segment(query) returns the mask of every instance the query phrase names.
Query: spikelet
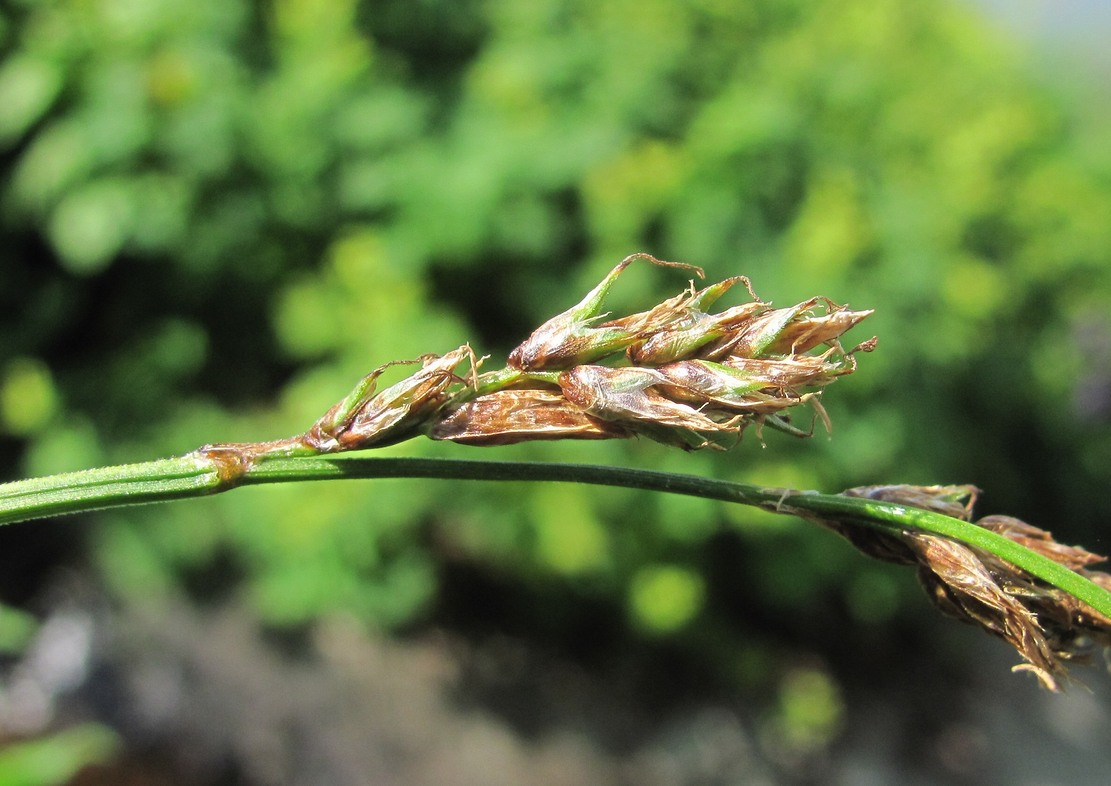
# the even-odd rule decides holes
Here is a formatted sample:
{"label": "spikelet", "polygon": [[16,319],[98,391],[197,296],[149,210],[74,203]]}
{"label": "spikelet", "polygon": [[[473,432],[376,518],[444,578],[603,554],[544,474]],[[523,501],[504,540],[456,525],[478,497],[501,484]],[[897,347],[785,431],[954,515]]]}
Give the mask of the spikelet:
{"label": "spikelet", "polygon": [[[1038,580],[1016,566],[982,550],[931,533],[909,530],[896,534],[837,522],[818,520],[845,537],[863,552],[879,559],[918,566],[919,579],[931,600],[944,612],[1008,641],[1025,661],[1014,669],[1032,672],[1048,690],[1057,691],[1069,663],[1089,659],[1098,649],[1111,647],[1111,620],[1067,593]],[[974,523],[1021,544],[1111,590],[1111,574],[1089,568],[1106,559],[1079,547],[1058,544],[1049,533],[1014,517],[996,515],[983,517]],[[892,485],[849,489],[843,494],[893,502],[970,521],[977,490],[971,486],[930,486]]]}
{"label": "spikelet", "polygon": [[[801,437],[811,433],[791,425],[786,410],[808,403],[828,427],[828,419],[817,398],[822,387],[857,369],[853,353],[874,349],[874,338],[846,353],[838,338],[872,311],[852,311],[819,296],[779,310],[757,297],[748,278],[737,275],[698,290],[693,285],[643,311],[616,317],[603,313],[605,298],[622,273],[636,260],[704,275],[699,268],[638,253],[624,258],[576,305],[545,322],[509,354],[506,368],[478,375],[479,360],[468,344],[443,354],[387,363],[374,370],[302,435],[268,443],[207,445],[201,451],[218,462],[230,483],[261,456],[314,455],[385,446],[420,435],[472,445],[493,446],[532,440],[625,438],[638,435],[688,450],[732,447],[749,424],[768,425]],[[742,284],[752,301],[711,313],[710,307],[737,284]],[[392,366],[417,365],[418,370],[379,391],[378,380]],[[828,347],[820,353],[806,354],[819,345]]]}
{"label": "spikelet", "polygon": [[[530,439],[585,438],[639,435],[684,449],[727,448],[735,444],[748,424],[767,425],[800,436],[811,434],[791,425],[785,411],[808,402],[828,427],[828,419],[817,398],[819,389],[856,370],[855,352],[873,350],[874,338],[846,353],[838,341],[841,335],[873,312],[851,310],[818,296],[779,310],[757,297],[748,278],[738,275],[696,291],[694,286],[641,312],[600,322],[604,299],[622,272],[639,257],[658,265],[701,270],[638,253],[623,260],[579,303],[543,324],[509,354],[508,367],[518,374],[493,373],[514,386],[559,392],[561,399],[518,397],[526,412],[509,419],[506,408],[515,400],[497,391],[463,393],[443,410],[446,425],[432,420],[426,430],[428,436],[478,445],[495,445]],[[715,313],[707,310],[736,284],[742,284],[753,300]],[[821,344],[829,348],[820,354],[805,354]]]}

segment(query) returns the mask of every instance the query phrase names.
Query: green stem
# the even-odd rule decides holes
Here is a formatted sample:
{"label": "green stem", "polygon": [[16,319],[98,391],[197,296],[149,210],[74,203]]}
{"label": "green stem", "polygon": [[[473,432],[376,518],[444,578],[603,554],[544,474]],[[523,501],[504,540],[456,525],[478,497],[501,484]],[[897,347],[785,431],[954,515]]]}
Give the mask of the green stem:
{"label": "green stem", "polygon": [[215,462],[200,456],[189,455],[135,464],[113,466],[30,479],[0,485],[0,525],[76,512],[200,496],[219,491],[224,483],[217,474]]}
{"label": "green stem", "polygon": [[908,506],[862,498],[787,489],[775,489],[690,475],[595,465],[411,458],[269,458],[251,466],[232,484],[221,478],[214,460],[198,453],[183,457],[62,474],[0,485],[0,524],[99,509],[202,496],[228,490],[234,486],[319,480],[403,478],[427,478],[508,481],[575,482],[674,493],[754,506],[773,512],[840,521],[891,531],[914,529],[935,533],[991,553],[1047,583],[1069,593],[1102,614],[1111,618],[1111,594],[1077,573],[1009,539],[968,522]]}

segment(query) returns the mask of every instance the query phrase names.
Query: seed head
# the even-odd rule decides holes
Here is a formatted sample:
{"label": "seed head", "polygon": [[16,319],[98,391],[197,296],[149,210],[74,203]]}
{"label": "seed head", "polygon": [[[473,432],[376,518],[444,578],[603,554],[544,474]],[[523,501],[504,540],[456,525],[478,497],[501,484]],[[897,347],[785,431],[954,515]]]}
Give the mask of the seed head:
{"label": "seed head", "polygon": [[800,404],[813,398],[813,394],[802,394],[745,374],[728,366],[710,361],[692,360],[673,363],[661,367],[656,371],[667,380],[659,389],[671,398],[696,405],[703,411],[709,410],[727,412],[733,414],[770,414]]}
{"label": "seed head", "polygon": [[[1030,574],[994,555],[935,534],[909,530],[895,534],[822,520],[870,556],[894,562],[918,564],[920,581],[935,604],[949,615],[974,624],[1010,643],[1026,662],[1014,668],[1033,672],[1045,688],[1058,691],[1058,681],[1067,676],[1067,664],[1089,657],[1098,647],[1111,648],[1111,620],[1072,596],[1037,579]],[[1010,516],[987,516],[974,523],[1017,542],[1077,572],[1105,588],[1111,589],[1111,575],[1088,567],[1105,559],[1081,548],[1057,543],[1049,533]],[[899,503],[969,520],[977,489],[971,486],[892,486],[852,488],[843,494]]]}
{"label": "seed head", "polygon": [[560,388],[568,401],[591,415],[617,424],[655,440],[689,449],[696,449],[709,446],[722,447],[723,438],[730,437],[734,442],[740,431],[742,418],[730,416],[714,418],[696,408],[663,395],[658,388],[668,384],[668,379],[657,370],[633,367],[615,368],[593,365],[582,365],[561,373],[559,379]]}
{"label": "seed head", "polygon": [[[758,299],[746,277],[736,276],[725,280],[690,295],[675,305],[675,318],[649,336],[642,342],[629,346],[628,353],[629,361],[637,365],[660,365],[685,358],[696,357],[701,347],[728,334],[767,309],[767,305]],[[743,282],[754,301],[737,306],[715,314],[704,311],[735,284]]]}
{"label": "seed head", "polygon": [[569,402],[557,391],[537,389],[500,390],[477,397],[449,410],[434,424],[428,435],[434,440],[448,440],[469,445],[494,446],[534,440],[626,438],[633,433],[617,423],[593,417]]}
{"label": "seed head", "polygon": [[[477,445],[499,445],[534,439],[587,439],[620,438],[638,434],[687,449],[730,446],[750,422],[760,431],[765,424],[800,437],[811,434],[792,425],[784,411],[807,402],[828,428],[828,418],[817,397],[821,387],[857,368],[851,352],[844,352],[837,340],[841,333],[872,312],[852,312],[818,296],[787,309],[775,309],[757,297],[747,277],[735,276],[698,290],[694,285],[644,311],[610,319],[602,310],[607,294],[625,269],[638,259],[703,275],[699,267],[663,261],[642,252],[625,257],[578,304],[543,324],[509,354],[506,368],[477,376],[479,362],[467,345],[441,356],[431,355],[378,367],[302,435],[264,446],[267,455],[332,452],[391,444],[421,433],[433,438]],[[420,364],[419,370],[385,390],[377,391],[378,378],[390,367],[405,363]],[[744,286],[752,300],[713,314],[708,309],[738,283]],[[805,352],[823,342],[831,349],[813,357]],[[460,378],[456,368],[469,358],[469,379]],[[852,351],[871,349],[871,341]]]}
{"label": "seed head", "polygon": [[[765,348],[769,354],[795,354],[805,352],[821,344],[834,344],[844,333],[874,312],[870,310],[853,311],[844,306],[839,306],[829,300],[823,299],[828,310],[827,313],[819,315],[804,315],[788,323],[772,343]],[[862,345],[858,348],[862,351],[871,351],[874,345]]]}
{"label": "seed head", "polygon": [[765,355],[784,333],[792,322],[799,319],[821,299],[815,297],[789,308],[773,309],[766,309],[705,347],[700,354],[703,359],[722,360],[729,357],[757,358]]}
{"label": "seed head", "polygon": [[575,306],[543,324],[509,354],[508,360],[509,366],[526,371],[553,369],[564,369],[577,364],[588,363],[621,351],[666,324],[675,317],[674,309],[667,303],[628,321],[619,320],[596,326],[591,326],[606,316],[601,311],[605,297],[622,272],[636,259],[645,259],[656,265],[681,268],[694,271],[700,278],[703,274],[700,268],[689,265],[663,261],[642,253],[627,256],[589,293]]}
{"label": "seed head", "polygon": [[[328,411],[305,435],[305,442],[320,452],[331,452],[384,446],[412,437],[437,414],[438,410],[449,400],[448,388],[455,383],[466,384],[454,371],[466,358],[471,364],[471,384],[474,384],[474,373],[479,363],[469,345],[464,345],[442,356],[426,355],[414,361],[391,362],[377,368],[361,381],[351,393]],[[418,362],[422,366],[417,372],[376,394],[377,379],[391,366]]]}

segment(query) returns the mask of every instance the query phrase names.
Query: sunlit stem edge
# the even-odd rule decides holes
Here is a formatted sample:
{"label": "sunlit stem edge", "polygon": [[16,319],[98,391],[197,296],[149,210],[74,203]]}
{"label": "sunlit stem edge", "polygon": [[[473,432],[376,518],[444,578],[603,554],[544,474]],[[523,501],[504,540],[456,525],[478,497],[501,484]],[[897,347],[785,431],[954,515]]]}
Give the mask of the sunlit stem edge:
{"label": "sunlit stem edge", "polygon": [[683,474],[598,465],[423,458],[317,457],[268,459],[248,468],[234,485],[219,477],[212,461],[192,453],[182,457],[61,474],[0,485],[0,525],[72,513],[210,495],[241,485],[348,479],[423,478],[505,481],[573,482],[667,492],[748,505],[777,513],[865,526],[890,531],[921,530],[941,535],[993,554],[1074,597],[1105,616],[1111,617],[1111,594],[1079,574],[1003,536],[961,520],[907,506],[854,497],[788,489],[772,489],[741,483]]}

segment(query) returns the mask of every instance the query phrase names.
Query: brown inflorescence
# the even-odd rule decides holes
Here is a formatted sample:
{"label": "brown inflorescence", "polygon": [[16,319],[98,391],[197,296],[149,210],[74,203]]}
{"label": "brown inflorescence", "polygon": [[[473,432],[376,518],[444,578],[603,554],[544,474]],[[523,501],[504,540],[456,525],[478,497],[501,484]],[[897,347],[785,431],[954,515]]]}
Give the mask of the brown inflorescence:
{"label": "brown inflorescence", "polygon": [[[454,386],[474,385],[476,369],[479,363],[469,345],[466,344],[442,356],[426,355],[413,362],[422,365],[418,371],[380,392],[375,393],[377,380],[388,367],[405,363],[395,361],[375,369],[347,396],[321,417],[305,435],[305,443],[319,452],[326,453],[388,445],[413,437],[428,424],[451,399],[450,389]],[[458,376],[454,371],[465,360],[470,360],[471,382]]]}
{"label": "brown inflorescence", "polygon": [[629,437],[630,433],[619,425],[591,415],[568,401],[560,392],[541,389],[510,389],[496,391],[465,402],[447,412],[435,421],[429,433],[433,439],[448,440],[470,445],[493,446],[525,441],[572,438],[583,439],[604,439]]}
{"label": "brown inflorescence", "polygon": [[[791,425],[785,410],[808,402],[828,428],[828,420],[818,401],[819,389],[856,369],[855,353],[874,349],[874,337],[846,352],[839,340],[841,335],[873,312],[851,310],[818,296],[779,310],[756,296],[747,277],[736,276],[699,290],[693,286],[643,312],[609,319],[602,312],[604,298],[621,273],[638,258],[660,265],[691,268],[640,254],[623,259],[580,303],[543,324],[509,354],[507,370],[482,376],[476,389],[463,392],[430,421],[426,433],[433,438],[490,446],[535,439],[627,437],[639,435],[688,450],[709,447],[723,449],[735,444],[748,424],[767,425],[802,437],[812,432]],[[753,300],[712,314],[707,309],[739,282]],[[514,397],[484,387],[492,379],[505,380],[526,408],[509,416]],[[537,399],[520,396],[522,388],[548,392]],[[819,345],[826,347],[820,354],[806,354]]]}
{"label": "brown inflorescence", "polygon": [[[1009,642],[1026,662],[1014,668],[1034,673],[1044,687],[1056,692],[1070,662],[1088,659],[1094,652],[1111,647],[1111,620],[1073,596],[1038,579],[1014,565],[990,553],[941,536],[917,530],[895,533],[807,516],[840,533],[865,554],[888,561],[918,566],[919,580],[936,606],[951,616],[973,624]],[[1010,516],[991,515],[972,522],[1037,552],[1110,590],[1111,574],[1089,568],[1106,559],[1081,548],[1057,543],[1050,533]],[[895,485],[866,487],[847,490],[844,495],[881,500],[924,509],[969,521],[977,490],[971,486],[927,486]]]}
{"label": "brown inflorescence", "polygon": [[[426,355],[411,361],[394,361],[376,369],[302,435],[269,443],[210,445],[200,451],[227,470],[229,484],[259,457],[313,455],[385,446],[423,434],[433,439],[488,446],[536,440],[625,438],[639,435],[688,450],[732,447],[749,424],[766,425],[802,437],[812,432],[792,425],[785,411],[808,402],[828,429],[828,419],[817,399],[821,388],[856,369],[855,353],[874,349],[874,338],[845,351],[839,336],[873,312],[851,310],[819,296],[790,307],[777,309],[756,296],[747,277],[735,276],[699,290],[691,282],[685,290],[641,312],[615,317],[603,312],[605,297],[623,272],[637,259],[703,276],[699,267],[659,260],[643,252],[624,258],[578,304],[544,323],[509,354],[506,368],[478,375],[480,361],[466,344],[443,355]],[[714,313],[708,308],[737,284],[742,284],[752,300]],[[379,392],[378,379],[392,366],[419,365],[414,373]],[[470,373],[459,374],[465,361]],[[806,354],[821,344],[821,353]]]}

